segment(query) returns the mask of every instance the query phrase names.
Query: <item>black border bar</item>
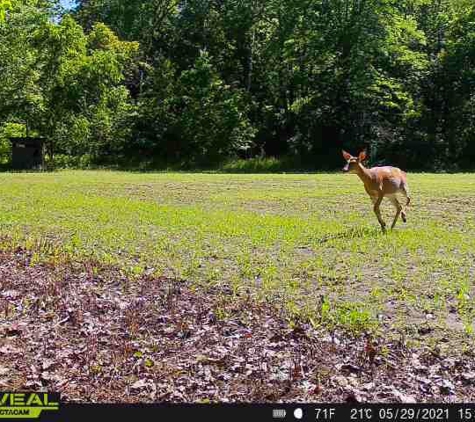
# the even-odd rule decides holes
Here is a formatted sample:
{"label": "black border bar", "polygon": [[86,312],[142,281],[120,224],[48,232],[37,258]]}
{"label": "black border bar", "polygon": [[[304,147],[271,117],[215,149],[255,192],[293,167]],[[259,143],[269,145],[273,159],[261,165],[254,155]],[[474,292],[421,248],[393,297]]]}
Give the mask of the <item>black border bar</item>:
{"label": "black border bar", "polygon": [[420,421],[426,421],[475,422],[475,404],[311,404],[288,404],[168,404],[134,405],[120,404],[116,405],[108,404],[75,404],[61,403],[59,412],[45,412],[39,420],[50,421],[85,421],[104,420],[111,421],[123,419],[135,421],[196,421],[200,420],[211,421],[240,421],[244,422],[259,421],[281,421],[285,422],[294,421],[346,421],[350,422],[383,421],[403,422]]}

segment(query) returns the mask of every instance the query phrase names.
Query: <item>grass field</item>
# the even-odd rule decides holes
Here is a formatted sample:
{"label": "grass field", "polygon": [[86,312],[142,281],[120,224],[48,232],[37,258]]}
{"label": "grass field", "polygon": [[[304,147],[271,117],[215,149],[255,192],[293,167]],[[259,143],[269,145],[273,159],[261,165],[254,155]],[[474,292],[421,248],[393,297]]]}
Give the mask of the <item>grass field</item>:
{"label": "grass field", "polygon": [[[4,248],[22,246],[35,253],[33,261],[60,259],[64,254],[119,266],[128,277],[150,274],[188,280],[197,285],[218,285],[275,305],[291,323],[302,318],[317,326],[343,328],[357,335],[368,331],[386,339],[400,339],[410,346],[436,348],[442,353],[462,352],[464,348],[471,348],[474,328],[475,231],[475,174],[446,175],[409,174],[408,181],[413,194],[407,225],[399,222],[394,231],[382,234],[362,185],[356,176],[339,174],[283,175],[163,174],[66,171],[48,174],[1,174],[0,179],[0,232],[4,240]],[[386,221],[390,223],[394,212],[386,200],[382,208]]]}

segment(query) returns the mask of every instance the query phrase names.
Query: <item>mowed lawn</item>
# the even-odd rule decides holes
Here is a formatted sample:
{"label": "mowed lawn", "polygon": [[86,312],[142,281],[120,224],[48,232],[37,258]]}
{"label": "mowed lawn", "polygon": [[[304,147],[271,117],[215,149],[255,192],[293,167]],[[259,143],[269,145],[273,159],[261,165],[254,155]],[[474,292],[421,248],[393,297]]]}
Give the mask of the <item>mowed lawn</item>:
{"label": "mowed lawn", "polygon": [[[399,221],[394,231],[382,234],[362,184],[356,175],[332,174],[309,174],[249,175],[168,173],[148,174],[96,171],[65,171],[47,174],[0,174],[0,230],[5,248],[22,246],[35,252],[33,263],[68,254],[78,259],[92,259],[120,267],[129,276],[151,274],[189,280],[197,285],[217,285],[231,289],[237,295],[247,295],[273,304],[291,323],[302,318],[316,326],[339,327],[356,334],[370,332],[385,339],[404,341],[409,346],[425,346],[449,353],[471,347],[474,327],[475,235],[475,174],[442,175],[408,174],[412,196],[407,225]],[[389,226],[395,211],[386,200],[381,208]]]}

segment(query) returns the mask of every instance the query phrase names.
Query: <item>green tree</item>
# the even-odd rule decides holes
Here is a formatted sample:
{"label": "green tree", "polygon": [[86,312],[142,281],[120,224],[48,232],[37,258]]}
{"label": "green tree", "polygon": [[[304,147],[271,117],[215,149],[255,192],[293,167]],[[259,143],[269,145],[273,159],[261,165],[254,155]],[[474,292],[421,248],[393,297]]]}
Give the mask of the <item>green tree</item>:
{"label": "green tree", "polygon": [[189,165],[215,161],[248,149],[252,143],[254,131],[246,115],[247,109],[245,93],[224,83],[214,69],[208,54],[203,51],[191,69],[178,74],[169,61],[164,61],[160,72],[154,73],[151,85],[144,96],[143,111],[145,120],[150,122],[156,137],[155,152],[169,160],[180,161]]}
{"label": "green tree", "polygon": [[331,168],[340,164],[340,148],[357,149],[370,146],[372,162],[390,162],[405,167],[469,166],[473,159],[473,1],[465,0],[80,0],[72,18],[55,16],[55,2],[27,0],[0,1],[0,66],[7,71],[0,74],[0,118],[25,124],[57,141],[58,148],[68,154],[87,154],[97,160],[102,154],[154,156],[191,164],[239,154],[296,155],[318,166]]}
{"label": "green tree", "polygon": [[138,43],[121,42],[105,24],[97,24],[89,34],[85,35],[83,30],[69,15],[58,21],[54,19],[54,3],[26,1],[18,3],[9,10],[8,16],[0,25],[0,68],[7,70],[0,73],[0,117],[4,123],[15,122],[25,124],[27,130],[48,138],[50,157],[54,151],[79,156],[87,154],[93,160],[121,150],[129,139],[131,122],[134,108],[130,101],[128,91],[124,84],[125,74],[133,69],[133,60],[138,50]]}
{"label": "green tree", "polygon": [[126,121],[133,110],[126,87],[122,84],[126,68],[131,65],[132,60],[138,49],[138,43],[121,42],[105,24],[97,24],[86,37],[81,27],[68,15],[59,24],[49,23],[37,35],[36,41],[41,52],[43,64],[43,78],[41,82],[45,92],[46,106],[41,130],[55,141],[60,151],[72,155],[90,155],[93,160],[122,149],[127,138]]}

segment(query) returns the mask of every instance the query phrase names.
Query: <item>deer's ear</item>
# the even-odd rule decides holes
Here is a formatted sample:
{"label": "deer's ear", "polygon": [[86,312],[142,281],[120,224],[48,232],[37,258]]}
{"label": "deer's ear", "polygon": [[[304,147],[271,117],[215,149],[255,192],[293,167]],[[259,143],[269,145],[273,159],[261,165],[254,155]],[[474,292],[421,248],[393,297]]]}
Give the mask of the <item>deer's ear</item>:
{"label": "deer's ear", "polygon": [[350,154],[344,150],[342,150],[342,153],[343,157],[346,161],[350,160],[352,156],[350,155],[352,154]]}
{"label": "deer's ear", "polygon": [[365,150],[361,152],[360,153],[358,157],[359,161],[361,162],[365,160],[366,160],[367,156],[367,154]]}

